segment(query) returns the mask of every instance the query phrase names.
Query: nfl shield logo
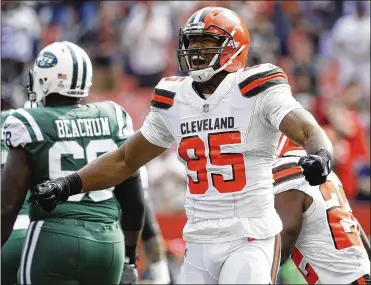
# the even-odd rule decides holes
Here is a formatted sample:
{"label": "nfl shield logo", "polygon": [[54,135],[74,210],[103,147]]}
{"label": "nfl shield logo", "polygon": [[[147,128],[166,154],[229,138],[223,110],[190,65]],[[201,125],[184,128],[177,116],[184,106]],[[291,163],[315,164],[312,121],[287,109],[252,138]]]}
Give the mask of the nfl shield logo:
{"label": "nfl shield logo", "polygon": [[204,104],[203,107],[203,112],[207,113],[208,111],[209,113],[209,104]]}

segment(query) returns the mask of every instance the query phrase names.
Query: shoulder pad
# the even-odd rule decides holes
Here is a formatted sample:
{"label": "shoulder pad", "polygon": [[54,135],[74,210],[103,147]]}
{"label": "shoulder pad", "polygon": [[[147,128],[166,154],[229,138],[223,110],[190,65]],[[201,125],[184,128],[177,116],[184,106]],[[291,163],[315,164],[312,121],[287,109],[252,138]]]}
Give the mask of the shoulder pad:
{"label": "shoulder pad", "polygon": [[151,106],[156,108],[165,109],[169,109],[173,104],[175,95],[180,88],[186,78],[187,77],[170,76],[172,77],[168,77],[161,79],[161,80],[156,86],[153,93],[151,102]]}
{"label": "shoulder pad", "polygon": [[42,132],[34,118],[28,112],[23,109],[19,109],[14,112],[5,120],[3,128],[3,136],[4,142],[7,147],[13,147],[24,146],[29,143],[43,141],[44,139]]}
{"label": "shoulder pad", "polygon": [[297,163],[300,157],[284,157],[279,159],[275,162],[275,163],[272,170],[274,182],[274,186],[275,186],[288,181],[302,177],[304,177],[302,173],[302,171],[301,167]]}
{"label": "shoulder pad", "polygon": [[267,63],[251,67],[248,67],[239,72],[239,88],[241,92],[242,96],[249,98],[257,95],[263,92],[269,88],[281,84],[288,84],[287,76],[282,69],[272,64]]}
{"label": "shoulder pad", "polygon": [[306,192],[306,188],[307,186],[305,178],[302,172],[301,166],[300,168],[297,163],[300,157],[283,157],[276,160],[273,166],[272,172],[274,181],[273,186],[274,194],[276,194],[287,191],[293,189],[301,191]]}
{"label": "shoulder pad", "polygon": [[288,156],[286,157],[282,157],[276,160],[273,165],[272,172],[274,181],[273,184],[275,193],[277,193],[292,189],[295,187],[295,189],[300,190],[302,187],[303,182],[305,182],[305,178],[302,172],[302,168],[298,165],[298,161],[300,158],[300,156]]}

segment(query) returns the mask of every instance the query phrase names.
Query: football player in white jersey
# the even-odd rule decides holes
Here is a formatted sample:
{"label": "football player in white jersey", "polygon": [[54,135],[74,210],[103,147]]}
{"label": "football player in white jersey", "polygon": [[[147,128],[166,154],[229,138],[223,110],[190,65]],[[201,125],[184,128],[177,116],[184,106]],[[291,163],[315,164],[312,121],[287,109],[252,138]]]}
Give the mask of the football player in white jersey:
{"label": "football player in white jersey", "polygon": [[274,207],[272,165],[281,131],[306,149],[308,154],[300,162],[307,180],[313,185],[324,183],[330,171],[332,145],[325,133],[311,115],[293,98],[285,73],[279,68],[271,64],[265,64],[245,69],[250,41],[249,34],[246,26],[236,13],[224,8],[206,7],[194,13],[180,31],[177,55],[181,72],[186,70],[190,76],[163,78],[155,88],[150,112],[140,130],[130,137],[125,144],[116,151],[101,156],[92,163],[71,175],[37,185],[31,198],[50,210],[71,195],[106,188],[119,183],[140,167],[169,148],[175,142],[177,146],[179,160],[186,166],[188,183],[185,207],[188,220],[183,232],[187,247],[184,268],[184,283],[211,284],[262,284],[275,283],[280,257],[280,234],[282,223]]}
{"label": "football player in white jersey", "polygon": [[369,259],[370,247],[368,240],[362,228],[353,215],[339,179],[334,172],[330,173],[325,183],[313,187],[305,180],[301,169],[298,165],[298,160],[306,154],[305,150],[288,139],[283,135],[280,140],[279,147],[277,152],[278,158],[273,167],[275,202],[275,207],[283,222],[282,241],[282,254],[281,263],[285,262],[290,256],[306,280],[310,284],[371,284],[370,277],[370,263]]}

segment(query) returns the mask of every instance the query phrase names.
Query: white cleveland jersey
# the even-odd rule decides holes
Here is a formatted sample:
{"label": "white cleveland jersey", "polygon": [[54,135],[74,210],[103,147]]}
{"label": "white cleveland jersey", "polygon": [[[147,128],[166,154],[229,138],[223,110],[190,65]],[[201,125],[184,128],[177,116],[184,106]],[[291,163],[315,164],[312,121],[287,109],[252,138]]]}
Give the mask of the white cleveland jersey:
{"label": "white cleveland jersey", "polygon": [[178,151],[178,158],[186,167],[188,181],[185,208],[188,220],[182,235],[187,242],[210,243],[228,241],[248,237],[259,239],[271,237],[282,231],[282,223],[274,208],[273,182],[271,169],[280,134],[279,127],[281,120],[291,111],[302,107],[292,96],[286,76],[280,68],[270,64],[263,64],[255,67],[243,69],[229,74],[208,99],[201,98],[193,88],[193,80],[189,77],[171,77],[162,79],[156,87],[151,104],[151,110],[140,131],[150,143],[166,148],[176,142]]}
{"label": "white cleveland jersey", "polygon": [[302,274],[309,284],[349,284],[366,274],[370,274],[370,262],[366,251],[362,244],[359,232],[359,225],[352,213],[351,209],[343,191],[341,182],[335,174],[331,172],[326,183],[319,186],[310,186],[304,177],[297,163],[300,157],[307,154],[302,148],[295,147],[285,153],[274,164],[273,168],[274,180],[274,193],[276,194],[293,189],[299,190],[312,197],[313,203],[303,214],[302,228],[291,257]]}

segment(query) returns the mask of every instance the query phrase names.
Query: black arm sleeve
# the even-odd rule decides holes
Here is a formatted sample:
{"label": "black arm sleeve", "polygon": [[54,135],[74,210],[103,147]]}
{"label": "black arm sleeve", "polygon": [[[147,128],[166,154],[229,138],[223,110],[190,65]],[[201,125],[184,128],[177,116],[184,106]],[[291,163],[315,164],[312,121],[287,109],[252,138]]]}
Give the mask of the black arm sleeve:
{"label": "black arm sleeve", "polygon": [[122,210],[121,221],[121,226],[123,230],[128,231],[137,231],[142,230],[144,224],[145,206],[143,190],[140,176],[138,175],[129,178],[122,183],[116,186],[114,192]]}
{"label": "black arm sleeve", "polygon": [[143,231],[142,232],[142,238],[144,242],[149,240],[156,236],[160,233],[159,225],[158,225],[156,217],[152,203],[148,195],[145,195],[146,210],[145,214]]}

